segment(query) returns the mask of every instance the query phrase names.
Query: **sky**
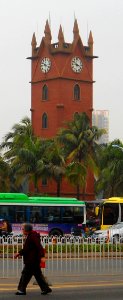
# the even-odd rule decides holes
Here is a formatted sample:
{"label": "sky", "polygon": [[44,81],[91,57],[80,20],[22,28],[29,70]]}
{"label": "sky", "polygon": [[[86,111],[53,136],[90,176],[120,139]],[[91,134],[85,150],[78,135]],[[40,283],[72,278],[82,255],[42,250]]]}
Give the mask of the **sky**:
{"label": "sky", "polygon": [[31,0],[0,0],[0,144],[5,136],[11,130],[13,125],[20,122],[26,116],[30,117],[31,93],[30,81],[31,79],[31,67],[30,60],[25,59],[31,55],[31,42],[33,33],[35,31],[38,47],[44,34],[45,23],[47,19],[50,21],[52,36],[52,42],[58,42],[57,38],[60,24],[62,25],[66,42],[72,42],[73,36],[73,30],[74,18],[78,20],[79,32],[83,43],[86,47],[89,32],[92,31],[94,42],[94,55],[99,56],[94,61],[94,77],[93,108],[97,110],[109,110],[109,140],[112,141],[117,138],[123,141],[123,0],[61,0]]}

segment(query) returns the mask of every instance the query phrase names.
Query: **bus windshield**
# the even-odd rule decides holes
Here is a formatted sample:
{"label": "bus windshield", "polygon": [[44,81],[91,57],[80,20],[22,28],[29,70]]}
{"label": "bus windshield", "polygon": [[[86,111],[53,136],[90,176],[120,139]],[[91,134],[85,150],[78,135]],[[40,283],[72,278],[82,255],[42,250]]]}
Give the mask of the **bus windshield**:
{"label": "bus windshield", "polygon": [[101,202],[99,206],[99,212],[98,216],[100,225],[100,229],[106,229],[114,224],[118,222],[123,222],[123,198],[119,197],[113,197],[106,199]]}
{"label": "bus windshield", "polygon": [[0,196],[0,219],[8,219],[12,226],[12,231],[15,233],[21,233],[21,224],[25,222],[29,222],[33,224],[33,229],[39,232],[43,235],[58,235],[71,234],[73,227],[79,229],[80,233],[81,232],[83,224],[87,223],[86,222],[86,207],[84,201],[79,201],[75,198],[45,197],[29,197],[23,194],[5,194]]}

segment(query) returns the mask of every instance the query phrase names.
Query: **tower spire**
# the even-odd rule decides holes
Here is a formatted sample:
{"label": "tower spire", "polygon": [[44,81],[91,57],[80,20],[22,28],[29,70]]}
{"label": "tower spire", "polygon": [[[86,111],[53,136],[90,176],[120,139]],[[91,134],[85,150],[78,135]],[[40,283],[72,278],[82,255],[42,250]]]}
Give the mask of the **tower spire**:
{"label": "tower spire", "polygon": [[50,27],[47,19],[44,32],[45,34],[45,35],[44,39],[47,44],[51,44],[51,39],[52,39]]}
{"label": "tower spire", "polygon": [[90,52],[93,56],[93,39],[92,32],[90,30],[88,41],[88,45],[90,49]]}
{"label": "tower spire", "polygon": [[59,45],[62,45],[64,42],[64,36],[61,24],[60,26],[58,36]]}
{"label": "tower spire", "polygon": [[36,39],[35,33],[33,33],[31,45],[32,45],[32,54],[34,54],[34,50],[35,50],[37,44]]}
{"label": "tower spire", "polygon": [[79,36],[79,30],[78,26],[77,19],[75,19],[74,24],[73,30],[74,40],[76,40]]}

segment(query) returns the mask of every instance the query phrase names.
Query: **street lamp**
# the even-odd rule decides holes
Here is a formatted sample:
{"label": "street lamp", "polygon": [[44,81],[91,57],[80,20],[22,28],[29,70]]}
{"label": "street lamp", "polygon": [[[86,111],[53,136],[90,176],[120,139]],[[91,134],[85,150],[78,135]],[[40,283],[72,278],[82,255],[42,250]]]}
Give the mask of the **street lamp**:
{"label": "street lamp", "polygon": [[122,151],[123,151],[123,147],[115,144],[112,144],[112,147],[117,148],[118,148]]}

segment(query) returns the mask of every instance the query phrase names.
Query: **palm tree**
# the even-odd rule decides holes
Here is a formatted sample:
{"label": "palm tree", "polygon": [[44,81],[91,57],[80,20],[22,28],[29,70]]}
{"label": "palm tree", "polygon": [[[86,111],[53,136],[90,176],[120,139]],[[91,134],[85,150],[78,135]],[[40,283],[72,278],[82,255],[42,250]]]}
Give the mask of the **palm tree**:
{"label": "palm tree", "polygon": [[66,128],[62,128],[59,133],[58,135],[58,139],[63,147],[64,147],[65,155],[68,161],[68,165],[66,174],[71,183],[73,183],[77,188],[77,197],[79,200],[80,189],[80,185],[83,189],[83,194],[85,194],[86,184],[86,180],[88,172],[88,168],[89,169],[96,173],[97,171],[95,160],[96,154],[96,149],[98,146],[97,142],[99,138],[106,131],[102,130],[99,130],[96,126],[90,127],[90,122],[89,118],[86,113],[79,113],[81,114],[76,114],[74,115],[74,119],[71,121],[66,123]]}
{"label": "palm tree", "polygon": [[44,157],[45,163],[45,167],[46,177],[48,178],[54,179],[57,185],[57,197],[61,196],[60,195],[60,191],[62,179],[65,173],[65,164],[64,153],[63,149],[59,144],[58,140],[54,138],[55,139],[50,140],[47,148],[45,152],[45,159]]}
{"label": "palm tree", "polygon": [[1,148],[4,149],[4,159],[8,161],[11,167],[11,174],[15,184],[19,189],[21,186],[24,179],[27,179],[33,181],[34,185],[35,192],[38,193],[38,182],[40,178],[52,178],[56,181],[57,185],[57,195],[60,196],[60,186],[63,174],[64,174],[64,160],[61,151],[62,149],[59,147],[57,142],[53,140],[43,140],[33,135],[30,119],[26,117],[26,118],[22,119],[20,123],[16,124],[12,127],[12,131],[5,136],[4,141],[1,145]]}
{"label": "palm tree", "polygon": [[11,186],[10,181],[10,177],[9,175],[10,171],[8,163],[4,161],[5,160],[1,157],[3,156],[0,156],[0,192],[6,192],[10,191],[11,187],[10,184]]}
{"label": "palm tree", "polygon": [[29,139],[32,139],[33,137],[32,127],[30,119],[28,117],[24,117],[19,124],[15,124],[12,128],[12,131],[11,131],[5,135],[4,140],[1,144],[0,148],[3,149],[4,149],[4,158],[7,160],[12,162],[15,158],[18,152],[21,148],[21,147],[25,145],[25,148],[28,144]]}
{"label": "palm tree", "polygon": [[34,137],[36,138],[30,139],[28,141],[28,146],[25,147],[25,146],[19,150],[16,158],[13,162],[13,167],[16,168],[16,173],[17,177],[21,178],[28,177],[28,180],[34,184],[34,192],[37,193],[39,192],[38,186],[38,182],[41,177],[43,176],[43,172],[45,168],[43,160],[43,156],[45,149],[44,144],[45,146],[45,141],[43,141],[39,138]]}
{"label": "palm tree", "polygon": [[95,184],[95,189],[97,194],[100,193],[102,194],[102,197],[106,197],[106,198],[114,196],[122,196],[123,194],[123,152],[119,149],[117,148],[113,148],[112,145],[115,144],[120,145],[118,146],[123,147],[123,145],[119,140],[115,140],[107,145],[103,145],[100,153],[99,156],[100,157],[99,162],[100,173],[98,179]]}
{"label": "palm tree", "polygon": [[[39,158],[40,157],[41,159],[41,146],[42,144],[44,148],[44,143],[41,143],[41,139],[38,138],[33,135],[32,126],[29,118],[27,117],[22,119],[22,120],[19,124],[15,124],[12,128],[12,131],[7,134],[4,139],[4,141],[1,145],[1,149],[4,149],[4,159],[9,163],[11,172],[11,175],[14,180],[15,186],[16,184],[19,190],[23,180],[31,177],[32,180],[33,178],[35,188],[37,191],[37,180],[38,176],[37,171],[37,166]],[[40,163],[40,168],[41,166],[41,161]]]}

